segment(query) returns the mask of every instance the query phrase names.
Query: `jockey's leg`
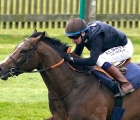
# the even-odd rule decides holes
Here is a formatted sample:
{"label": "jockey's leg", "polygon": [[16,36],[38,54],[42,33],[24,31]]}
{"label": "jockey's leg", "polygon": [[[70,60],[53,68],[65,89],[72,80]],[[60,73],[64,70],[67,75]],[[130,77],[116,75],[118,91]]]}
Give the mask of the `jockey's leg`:
{"label": "jockey's leg", "polygon": [[112,65],[113,63],[122,61],[127,59],[131,57],[133,53],[133,47],[132,43],[128,38],[128,41],[126,45],[124,46],[112,47],[114,48],[109,49],[101,54],[98,59],[97,61],[97,65],[101,67],[106,71],[120,83],[122,91],[125,92],[129,92],[130,90],[130,92],[134,90],[132,85],[120,72],[116,67]]}
{"label": "jockey's leg", "polygon": [[135,91],[134,90],[134,89],[132,85],[120,72],[114,65],[111,65],[106,71],[116,80],[120,83],[122,91],[122,92],[126,93]]}

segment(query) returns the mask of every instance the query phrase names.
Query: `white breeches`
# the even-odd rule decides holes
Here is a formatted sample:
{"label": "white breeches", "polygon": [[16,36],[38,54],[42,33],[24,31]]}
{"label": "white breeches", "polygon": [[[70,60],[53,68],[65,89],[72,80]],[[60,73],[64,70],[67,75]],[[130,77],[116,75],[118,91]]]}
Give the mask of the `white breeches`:
{"label": "white breeches", "polygon": [[133,52],[134,51],[132,42],[128,39],[128,41],[126,45],[124,46],[112,47],[114,48],[109,49],[100,55],[97,61],[97,65],[101,67],[105,62],[109,62],[109,63],[113,64],[117,62],[120,62],[129,58],[132,56]]}

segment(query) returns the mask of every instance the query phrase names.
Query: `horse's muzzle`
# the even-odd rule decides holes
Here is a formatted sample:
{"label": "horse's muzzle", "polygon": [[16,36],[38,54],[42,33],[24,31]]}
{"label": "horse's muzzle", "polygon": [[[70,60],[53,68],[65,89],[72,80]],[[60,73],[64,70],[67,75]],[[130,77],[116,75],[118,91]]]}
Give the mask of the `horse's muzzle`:
{"label": "horse's muzzle", "polygon": [[7,80],[10,76],[11,78],[11,74],[8,72],[4,73],[6,74],[1,75],[1,77],[0,78],[3,80]]}
{"label": "horse's muzzle", "polygon": [[11,68],[9,72],[9,70],[7,71],[3,71],[1,67],[0,69],[0,79],[5,80],[7,80],[9,77],[14,76],[15,76],[15,72],[11,71]]}

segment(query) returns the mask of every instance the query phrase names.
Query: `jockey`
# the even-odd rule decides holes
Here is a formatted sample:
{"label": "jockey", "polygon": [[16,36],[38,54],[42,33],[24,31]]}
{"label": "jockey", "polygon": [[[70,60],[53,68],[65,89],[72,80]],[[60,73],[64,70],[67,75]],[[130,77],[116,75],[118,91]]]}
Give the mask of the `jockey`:
{"label": "jockey", "polygon": [[127,59],[131,57],[133,53],[133,47],[132,42],[128,39],[124,33],[116,29],[112,26],[103,22],[99,21],[90,22],[87,26],[85,21],[79,18],[75,18],[71,20],[70,20],[66,26],[65,30],[66,34],[72,41],[72,42],[76,44],[75,50],[72,52],[80,56],[81,55],[84,48],[85,46],[90,52],[90,57],[86,58],[74,58],[68,54],[64,54],[63,56],[66,61],[71,62],[74,64],[84,66],[92,66],[96,65],[96,64],[107,72],[116,80],[120,83],[120,86],[123,93],[126,94],[134,91],[134,89],[132,85],[121,73],[113,64],[113,63],[122,61]]}

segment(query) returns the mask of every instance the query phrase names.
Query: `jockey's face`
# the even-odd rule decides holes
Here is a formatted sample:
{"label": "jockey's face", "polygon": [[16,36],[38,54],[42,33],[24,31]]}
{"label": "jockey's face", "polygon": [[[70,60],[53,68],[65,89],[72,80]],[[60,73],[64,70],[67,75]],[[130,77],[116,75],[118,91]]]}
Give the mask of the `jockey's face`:
{"label": "jockey's face", "polygon": [[76,39],[72,39],[72,42],[78,45],[79,44],[80,44],[82,40],[81,35],[83,37],[85,34],[85,32],[82,32],[80,36],[78,36],[80,37]]}

